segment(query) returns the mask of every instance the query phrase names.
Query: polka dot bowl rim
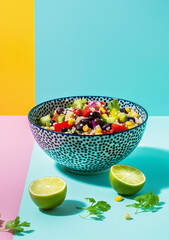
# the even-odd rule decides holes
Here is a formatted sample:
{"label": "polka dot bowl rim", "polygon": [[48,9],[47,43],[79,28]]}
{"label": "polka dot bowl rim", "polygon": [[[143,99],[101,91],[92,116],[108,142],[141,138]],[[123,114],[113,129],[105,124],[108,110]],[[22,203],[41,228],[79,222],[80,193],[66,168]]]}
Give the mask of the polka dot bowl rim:
{"label": "polka dot bowl rim", "polygon": [[147,122],[148,118],[148,113],[145,109],[145,108],[141,106],[141,105],[129,100],[116,97],[100,96],[89,95],[85,95],[83,96],[74,96],[62,97],[49,100],[43,102],[37,105],[36,105],[29,111],[28,115],[28,119],[30,122],[30,123],[39,128],[45,131],[54,133],[64,135],[68,135],[72,136],[72,135],[77,137],[81,136],[86,137],[101,137],[106,135],[108,134],[92,135],[77,135],[65,133],[56,132],[54,131],[45,129],[36,124],[31,121],[31,114],[35,109],[44,104],[47,103],[54,101],[65,99],[77,98],[94,97],[101,97],[113,100],[114,99],[120,100],[123,101],[130,103],[134,105],[136,105],[141,108],[142,108],[145,113],[146,117],[144,121],[139,125],[131,129],[128,129],[120,132],[112,133],[113,135],[128,131],[132,131],[132,130],[137,128],[141,126],[145,123]]}

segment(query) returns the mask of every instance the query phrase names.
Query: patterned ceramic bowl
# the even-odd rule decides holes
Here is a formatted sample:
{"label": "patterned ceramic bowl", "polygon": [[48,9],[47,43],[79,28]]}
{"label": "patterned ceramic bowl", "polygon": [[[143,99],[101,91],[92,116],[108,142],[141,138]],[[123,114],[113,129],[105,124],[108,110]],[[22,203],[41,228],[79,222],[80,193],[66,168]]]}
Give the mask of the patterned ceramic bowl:
{"label": "patterned ceramic bowl", "polygon": [[73,103],[75,99],[83,97],[88,100],[101,101],[105,102],[112,101],[113,98],[109,97],[97,96],[78,96],[76,97],[72,97],[60,98],[48,101],[40,104],[34,107],[29,113],[28,117],[30,125],[31,130],[35,139],[44,152],[58,163],[64,166],[70,170],[80,174],[93,174],[100,173],[110,168],[114,164],[118,163],[129,155],[136,147],[140,141],[144,132],[146,125],[148,115],[145,109],[139,105],[129,101],[121,99],[118,99],[122,108],[128,106],[129,108],[134,107],[139,114],[143,120],[143,123],[136,127],[132,129],[125,131],[117,133],[104,135],[75,135],[71,134],[59,133],[41,128],[39,125],[39,119],[44,116],[53,111],[58,107],[65,107],[69,104]]}

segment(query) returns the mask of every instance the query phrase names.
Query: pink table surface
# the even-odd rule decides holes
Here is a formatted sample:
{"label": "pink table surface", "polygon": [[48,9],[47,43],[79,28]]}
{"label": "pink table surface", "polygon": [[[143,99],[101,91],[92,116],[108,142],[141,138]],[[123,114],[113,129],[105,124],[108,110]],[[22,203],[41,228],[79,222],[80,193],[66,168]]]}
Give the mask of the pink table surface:
{"label": "pink table surface", "polygon": [[[34,143],[33,135],[32,137],[29,127],[27,116],[0,116],[0,214],[1,212],[0,224],[1,228],[4,226],[6,221],[14,219],[18,214],[22,197],[23,192],[25,183],[30,161]],[[0,239],[5,240],[9,240],[13,239],[13,235],[9,232],[0,232]]]}

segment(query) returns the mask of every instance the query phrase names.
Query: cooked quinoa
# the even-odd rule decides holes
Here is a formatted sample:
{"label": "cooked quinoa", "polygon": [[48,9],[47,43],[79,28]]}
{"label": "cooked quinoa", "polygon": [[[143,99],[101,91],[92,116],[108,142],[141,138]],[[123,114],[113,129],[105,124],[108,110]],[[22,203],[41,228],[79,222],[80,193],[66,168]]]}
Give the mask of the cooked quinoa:
{"label": "cooked quinoa", "polygon": [[41,127],[48,130],[70,134],[87,135],[111,134],[115,132],[119,132],[134,128],[142,123],[143,121],[139,114],[136,112],[135,108],[128,108],[130,107],[121,108],[118,100],[113,98],[112,102],[104,103],[106,102],[97,102],[88,100],[84,99],[76,99],[72,105],[69,104],[66,108],[59,107],[54,111],[45,116],[41,117],[40,120]]}

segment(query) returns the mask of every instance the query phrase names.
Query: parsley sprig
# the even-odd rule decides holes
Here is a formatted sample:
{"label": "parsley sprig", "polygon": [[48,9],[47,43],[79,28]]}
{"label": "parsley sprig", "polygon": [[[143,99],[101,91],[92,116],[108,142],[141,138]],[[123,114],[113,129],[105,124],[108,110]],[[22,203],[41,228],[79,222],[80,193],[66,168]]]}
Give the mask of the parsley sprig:
{"label": "parsley sprig", "polygon": [[80,217],[84,218],[84,219],[92,215],[94,216],[94,219],[99,220],[103,220],[104,218],[103,213],[109,210],[111,207],[108,203],[104,201],[100,201],[96,202],[97,201],[93,198],[84,198],[87,200],[92,204],[88,207],[75,207],[78,209],[82,209],[86,210],[88,214],[84,217],[80,215]]}
{"label": "parsley sprig", "polygon": [[120,104],[118,100],[117,99],[113,99],[112,102],[108,101],[108,110],[110,110],[111,112],[112,108],[114,108],[117,110],[120,110]]}
{"label": "parsley sprig", "polygon": [[156,195],[151,192],[150,193],[146,193],[146,194],[135,197],[134,200],[137,202],[132,204],[126,205],[128,207],[133,207],[137,208],[135,213],[137,213],[139,209],[140,208],[144,210],[148,210],[149,208],[149,210],[154,209],[155,206],[158,205],[159,201],[159,199],[158,195]]}
{"label": "parsley sprig", "polygon": [[14,219],[16,220],[11,220],[7,222],[6,223],[5,228],[1,229],[0,229],[1,231],[8,230],[15,230],[17,232],[23,232],[24,230],[23,226],[24,227],[29,227],[30,225],[30,223],[26,222],[24,222],[20,223],[20,218],[19,216]]}

